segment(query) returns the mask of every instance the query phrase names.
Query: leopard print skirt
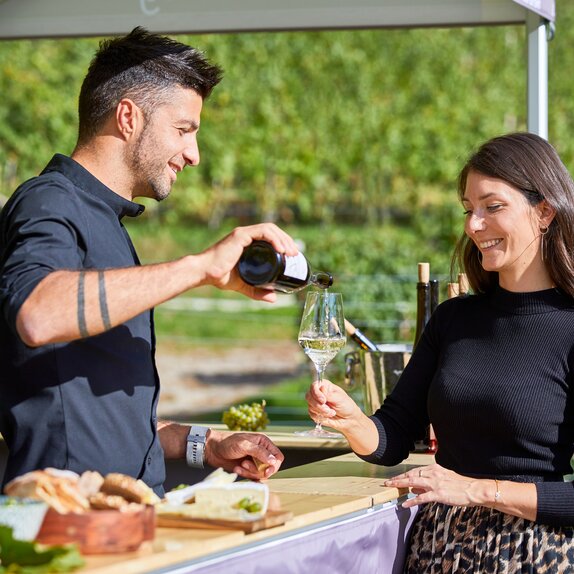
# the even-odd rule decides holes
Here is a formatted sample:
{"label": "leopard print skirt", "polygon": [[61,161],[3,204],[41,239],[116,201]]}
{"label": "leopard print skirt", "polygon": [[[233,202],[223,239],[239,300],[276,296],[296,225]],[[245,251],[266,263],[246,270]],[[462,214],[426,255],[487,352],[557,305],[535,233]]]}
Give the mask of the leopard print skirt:
{"label": "leopard print skirt", "polygon": [[420,507],[411,531],[411,540],[404,570],[405,574],[515,574],[519,573],[545,574],[574,573],[574,527],[555,527],[539,524],[484,507],[459,507],[436,503],[431,503]]}

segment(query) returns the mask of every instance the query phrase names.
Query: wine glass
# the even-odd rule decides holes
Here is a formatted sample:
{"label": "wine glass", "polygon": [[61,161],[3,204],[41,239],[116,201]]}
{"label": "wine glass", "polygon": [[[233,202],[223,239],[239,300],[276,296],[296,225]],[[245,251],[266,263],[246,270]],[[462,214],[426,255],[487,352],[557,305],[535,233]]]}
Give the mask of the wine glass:
{"label": "wine glass", "polygon": [[[346,344],[342,297],[341,293],[331,293],[323,289],[322,291],[311,291],[307,294],[299,332],[298,341],[305,353],[315,365],[319,385],[321,384],[322,378],[327,365]],[[341,438],[340,434],[323,430],[319,421],[314,429],[296,432],[297,435],[324,438]]]}

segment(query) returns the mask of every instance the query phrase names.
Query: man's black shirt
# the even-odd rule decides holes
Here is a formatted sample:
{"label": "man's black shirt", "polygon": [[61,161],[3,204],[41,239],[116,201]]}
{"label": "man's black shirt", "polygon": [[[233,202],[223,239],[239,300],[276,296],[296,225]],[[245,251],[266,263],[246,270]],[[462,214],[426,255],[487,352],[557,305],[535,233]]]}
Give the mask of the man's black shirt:
{"label": "man's black shirt", "polygon": [[24,183],[9,200],[0,215],[0,430],[10,451],[4,482],[28,471],[49,466],[76,471],[97,470],[101,473],[118,472],[141,478],[161,495],[165,472],[163,454],[156,431],[156,409],[159,391],[159,381],[155,365],[155,343],[152,312],[143,313],[103,334],[68,343],[31,348],[23,344],[16,331],[16,316],[22,304],[43,278],[57,270],[92,270],[140,265],[135,250],[121,221],[124,216],[138,216],[144,208],[113,192],[72,159],[56,154],[41,175]]}

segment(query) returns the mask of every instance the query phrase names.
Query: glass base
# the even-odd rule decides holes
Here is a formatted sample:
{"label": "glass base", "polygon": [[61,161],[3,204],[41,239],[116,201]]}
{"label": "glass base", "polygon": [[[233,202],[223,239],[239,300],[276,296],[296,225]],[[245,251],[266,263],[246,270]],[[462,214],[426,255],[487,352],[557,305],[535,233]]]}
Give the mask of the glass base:
{"label": "glass base", "polygon": [[344,438],[342,434],[328,431],[325,430],[320,427],[316,427],[308,430],[300,431],[295,431],[294,434],[298,436],[312,437],[316,438],[331,439],[339,439]]}

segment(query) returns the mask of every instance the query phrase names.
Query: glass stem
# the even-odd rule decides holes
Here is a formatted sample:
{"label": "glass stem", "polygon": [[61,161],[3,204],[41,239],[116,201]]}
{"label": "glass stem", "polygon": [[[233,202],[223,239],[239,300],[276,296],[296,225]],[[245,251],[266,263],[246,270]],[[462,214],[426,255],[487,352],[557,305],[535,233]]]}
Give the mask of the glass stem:
{"label": "glass stem", "polygon": [[[319,386],[321,383],[323,378],[323,374],[325,370],[325,366],[321,367],[317,366],[316,368],[317,372],[317,376],[318,384]],[[322,421],[318,421],[317,420],[315,429],[318,431],[322,431]]]}

